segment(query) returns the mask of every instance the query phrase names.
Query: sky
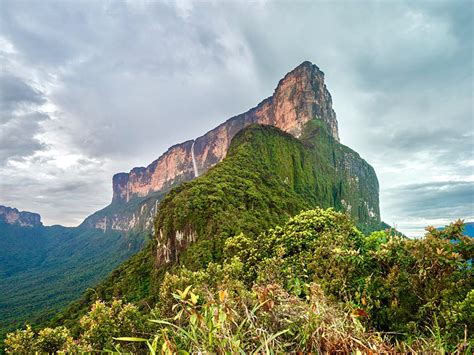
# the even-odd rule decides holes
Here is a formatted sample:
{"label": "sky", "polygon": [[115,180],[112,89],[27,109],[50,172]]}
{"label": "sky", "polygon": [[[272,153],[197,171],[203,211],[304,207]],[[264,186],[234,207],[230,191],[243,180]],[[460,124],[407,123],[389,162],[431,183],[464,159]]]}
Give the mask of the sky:
{"label": "sky", "polygon": [[341,142],[355,150],[376,169],[379,181],[382,219],[410,236],[421,235],[426,225],[443,225],[458,218],[474,221],[473,5],[472,1],[277,1],[49,1],[0,1],[0,204],[40,213],[44,224],[77,225],[88,215],[110,203],[112,195],[111,179],[113,174],[151,163],[172,145],[201,135],[232,116],[244,112],[272,94],[279,80],[306,59],[323,70],[339,123]]}

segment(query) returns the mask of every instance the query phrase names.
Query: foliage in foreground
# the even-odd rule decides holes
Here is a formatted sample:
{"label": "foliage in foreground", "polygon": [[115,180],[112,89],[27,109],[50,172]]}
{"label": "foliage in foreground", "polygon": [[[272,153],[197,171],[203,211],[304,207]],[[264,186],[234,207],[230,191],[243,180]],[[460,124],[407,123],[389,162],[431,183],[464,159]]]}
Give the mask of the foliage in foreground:
{"label": "foliage in foreground", "polygon": [[463,226],[461,220],[440,231],[429,227],[424,239],[412,240],[378,231],[366,237],[356,229],[346,215],[329,210],[316,209],[299,214],[284,225],[262,234],[257,240],[240,233],[225,242],[224,257],[222,263],[210,263],[203,269],[191,271],[181,266],[167,273],[160,288],[157,303],[151,311],[139,311],[136,306],[116,300],[108,304],[98,300],[80,322],[81,332],[73,342],[66,328],[43,329],[36,336],[29,328],[9,334],[6,343],[8,352],[101,350],[106,349],[123,352],[138,352],[142,351],[171,353],[181,350],[191,352],[222,352],[355,351],[418,351],[471,353],[474,346],[474,287],[472,264],[474,241],[462,235]]}
{"label": "foliage in foreground", "polygon": [[[272,126],[251,125],[240,131],[232,140],[226,158],[203,175],[172,190],[160,203],[155,220],[155,238],[141,251],[117,268],[103,281],[57,315],[49,326],[66,325],[76,337],[80,329],[76,326],[79,320],[90,308],[97,298],[111,302],[116,297],[143,307],[152,306],[159,301],[157,296],[166,272],[175,267],[174,263],[157,265],[163,262],[176,259],[178,263],[193,271],[201,270],[211,262],[222,264],[224,244],[227,238],[244,233],[247,238],[258,238],[261,233],[277,225],[281,225],[301,211],[317,207],[333,207],[337,210],[346,211],[351,207],[351,216],[359,227],[368,233],[386,228],[379,220],[378,199],[378,184],[374,170],[353,151],[336,142],[319,121],[309,121],[299,140]],[[178,241],[177,234],[196,235],[196,242],[187,244],[186,239]],[[158,253],[158,245],[166,245],[170,255],[170,259]],[[358,183],[354,186],[353,177],[358,175]]]}

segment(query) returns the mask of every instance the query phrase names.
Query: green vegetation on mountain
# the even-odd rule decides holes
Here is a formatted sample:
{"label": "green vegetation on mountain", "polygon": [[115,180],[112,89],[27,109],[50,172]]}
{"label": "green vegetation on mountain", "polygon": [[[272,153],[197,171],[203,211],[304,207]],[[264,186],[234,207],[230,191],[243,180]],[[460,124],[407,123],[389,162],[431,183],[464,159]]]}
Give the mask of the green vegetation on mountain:
{"label": "green vegetation on mountain", "polygon": [[124,352],[162,351],[168,353],[179,351],[199,352],[298,351],[308,352],[323,351],[453,351],[470,354],[474,345],[474,277],[472,267],[474,244],[472,239],[462,236],[463,224],[459,221],[440,231],[430,227],[424,239],[412,240],[398,235],[379,221],[377,182],[374,170],[353,151],[335,141],[317,121],[311,121],[298,139],[273,127],[256,125],[247,127],[234,137],[226,159],[200,177],[171,190],[160,203],[154,225],[155,237],[139,252],[117,268],[94,289],[88,289],[81,298],[55,317],[50,326],[37,333],[30,329],[11,333],[5,342],[10,352],[114,350]]}
{"label": "green vegetation on mountain", "polygon": [[[227,158],[203,177],[172,190],[161,202],[155,223],[159,243],[167,246],[172,260],[176,259],[176,253],[184,249],[179,258],[180,263],[199,267],[211,261],[220,261],[223,244],[228,237],[244,232],[257,236],[261,232],[283,221],[299,212],[314,207],[333,208],[349,213],[358,225],[369,231],[381,228],[378,207],[378,183],[373,169],[354,152],[333,139],[319,121],[314,120],[309,123],[300,140],[274,127],[257,125],[247,127],[235,136],[229,149]],[[195,235],[198,241],[188,246],[186,241],[177,241],[179,234],[188,238]],[[346,209],[344,205],[352,207]]]}
{"label": "green vegetation on mountain", "polygon": [[221,263],[214,262],[193,271],[182,265],[167,272],[158,293],[159,300],[153,308],[141,311],[136,306],[117,300],[107,303],[96,301],[89,312],[81,318],[74,342],[69,330],[63,327],[47,328],[36,334],[29,329],[10,334],[6,340],[7,350],[14,352],[50,351],[64,350],[77,352],[107,349],[122,352],[229,352],[233,353],[252,352],[440,352],[472,353],[474,345],[474,277],[470,260],[474,255],[474,239],[463,236],[463,223],[459,221],[442,230],[428,228],[425,238],[414,240],[392,235],[390,231],[375,232],[367,237],[357,230],[348,216],[330,209],[324,210],[318,208],[301,213],[280,226],[262,233],[257,238],[241,233],[225,240]]}
{"label": "green vegetation on mountain", "polygon": [[76,228],[68,228],[60,226],[44,227],[22,227],[0,222],[0,248],[2,252],[0,256],[0,340],[5,333],[23,325],[26,320],[33,325],[44,323],[73,300],[78,298],[87,289],[103,279],[112,270],[142,247],[145,242],[144,235],[127,234],[115,231],[104,232],[96,229]]}
{"label": "green vegetation on mountain", "polygon": [[[71,305],[57,317],[55,324],[69,324],[73,330],[77,319],[84,314],[96,299],[110,300],[117,296],[127,301],[137,302],[142,306],[155,304],[158,300],[158,292],[166,270],[175,267],[173,263],[163,264],[164,258],[155,257],[161,250],[158,243],[172,243],[169,248],[179,254],[178,263],[195,270],[212,261],[217,262],[222,260],[225,239],[243,232],[257,239],[259,234],[304,210],[319,206],[325,208],[334,206],[340,210],[344,210],[342,200],[352,207],[351,216],[366,230],[376,230],[382,228],[378,215],[378,183],[373,169],[354,152],[336,141],[329,135],[322,124],[316,120],[309,122],[300,140],[271,126],[252,125],[239,132],[234,138],[228,151],[227,158],[199,178],[176,187],[161,201],[154,228],[164,239],[153,240],[147,247],[118,268],[105,280],[93,290],[86,292],[81,299]],[[188,235],[194,232],[198,240],[178,250],[175,240],[177,230]],[[372,206],[376,214],[371,218],[368,206]]]}

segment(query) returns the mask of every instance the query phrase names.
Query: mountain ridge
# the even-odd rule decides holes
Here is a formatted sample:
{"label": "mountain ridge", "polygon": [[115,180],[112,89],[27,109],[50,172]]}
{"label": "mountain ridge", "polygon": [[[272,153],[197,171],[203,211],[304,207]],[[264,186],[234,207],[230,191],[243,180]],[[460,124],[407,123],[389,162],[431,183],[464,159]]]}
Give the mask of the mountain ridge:
{"label": "mountain ridge", "polygon": [[[226,158],[199,177],[175,187],[160,201],[154,221],[154,236],[143,249],[117,268],[96,287],[85,292],[82,297],[56,316],[51,324],[73,326],[96,299],[111,300],[118,295],[124,300],[148,307],[156,303],[164,275],[176,268],[184,267],[190,270],[197,270],[210,263],[221,263],[225,240],[242,233],[250,238],[258,239],[260,234],[283,223],[301,211],[317,207],[332,208],[346,212],[366,233],[386,228],[380,221],[378,206],[378,182],[373,168],[355,152],[336,141],[319,120],[308,121],[300,139],[273,126],[254,124],[246,127],[234,136]],[[361,167],[360,175],[351,175],[346,168],[353,159],[354,164]],[[350,211],[344,207],[343,201],[354,206]],[[358,185],[357,181],[365,181],[367,185]],[[370,207],[374,208],[375,215],[370,214]],[[350,176],[360,177],[351,181]]]}
{"label": "mountain ridge", "polygon": [[253,123],[268,124],[279,128],[297,137],[301,135],[304,125],[312,119],[320,120],[335,140],[339,142],[338,126],[336,115],[332,107],[332,98],[325,84],[323,72],[314,64],[306,60],[280,79],[272,95],[263,100],[259,104],[243,113],[232,117],[198,138],[171,146],[161,156],[146,167],[135,167],[128,173],[121,172],[114,175],[112,180],[113,194],[111,205],[86,218],[82,225],[106,230],[108,228],[126,231],[135,228],[151,228],[153,216],[156,212],[158,198],[154,202],[148,201],[126,215],[115,214],[118,205],[123,205],[138,199],[143,199],[155,193],[165,192],[185,181],[189,181],[211,168],[225,157],[233,136],[243,128]]}

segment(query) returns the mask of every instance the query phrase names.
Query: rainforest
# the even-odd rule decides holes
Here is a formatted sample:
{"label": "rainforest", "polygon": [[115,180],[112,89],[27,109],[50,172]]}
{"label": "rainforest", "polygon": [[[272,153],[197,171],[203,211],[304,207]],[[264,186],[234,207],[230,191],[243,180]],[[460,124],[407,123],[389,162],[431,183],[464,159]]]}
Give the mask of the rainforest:
{"label": "rainforest", "polygon": [[[5,341],[7,352],[105,351],[130,352],[248,352],[252,351],[309,352],[362,351],[425,352],[448,351],[469,354],[473,345],[474,304],[472,260],[474,253],[474,239],[463,235],[463,221],[455,222],[443,229],[428,228],[423,239],[408,239],[387,225],[377,224],[365,215],[358,215],[358,221],[346,213],[336,212],[343,207],[334,203],[342,198],[351,201],[350,191],[338,174],[339,159],[351,151],[333,140],[321,125],[310,121],[300,141],[271,126],[250,126],[238,133],[232,142],[227,158],[203,175],[174,189],[160,202],[154,228],[157,234],[143,249],[117,268],[101,283],[52,319],[46,328],[30,327],[8,334]],[[343,186],[336,191],[330,186]]]}
{"label": "rainforest", "polygon": [[408,1],[239,0],[225,1],[157,0],[33,1],[0,0],[0,354],[441,354],[470,355],[474,353],[474,64],[474,2],[467,0]]}

